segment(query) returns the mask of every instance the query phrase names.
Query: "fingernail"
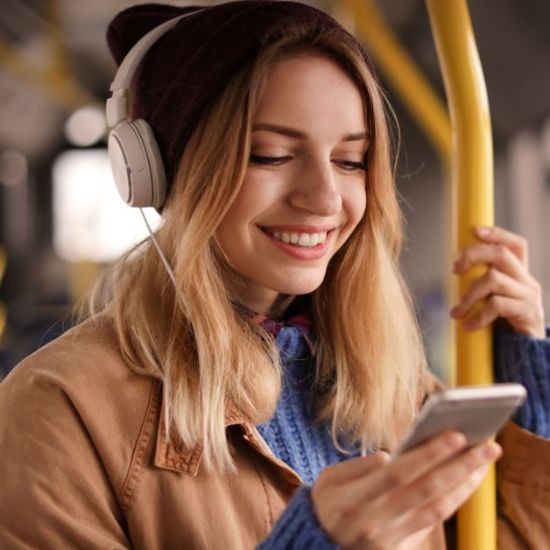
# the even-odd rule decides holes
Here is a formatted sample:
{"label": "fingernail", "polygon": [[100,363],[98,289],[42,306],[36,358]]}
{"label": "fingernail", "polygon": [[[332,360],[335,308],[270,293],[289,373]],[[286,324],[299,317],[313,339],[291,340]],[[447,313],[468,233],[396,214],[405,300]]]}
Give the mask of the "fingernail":
{"label": "fingernail", "polygon": [[495,459],[499,457],[501,453],[501,446],[494,442],[491,442],[485,447],[484,452],[484,456],[489,459]]}
{"label": "fingernail", "polygon": [[462,448],[466,443],[466,437],[462,433],[458,432],[451,432],[446,435],[445,440],[446,445],[450,448],[454,450]]}
{"label": "fingernail", "polygon": [[476,229],[477,234],[482,237],[486,237],[490,235],[491,229],[490,227],[484,226],[477,226]]}

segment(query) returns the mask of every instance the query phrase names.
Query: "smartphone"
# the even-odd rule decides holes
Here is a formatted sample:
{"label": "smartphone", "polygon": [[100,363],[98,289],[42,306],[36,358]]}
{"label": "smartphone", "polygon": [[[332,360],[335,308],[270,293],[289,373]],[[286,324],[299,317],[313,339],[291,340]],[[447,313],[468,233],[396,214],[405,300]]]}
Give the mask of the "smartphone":
{"label": "smartphone", "polygon": [[477,444],[490,438],[496,434],[504,423],[525,400],[527,393],[525,388],[521,384],[511,383],[501,383],[485,386],[462,386],[444,390],[430,396],[422,408],[415,422],[409,430],[393,455],[395,457],[432,437],[444,431],[451,430],[461,432],[466,436],[469,446]]}

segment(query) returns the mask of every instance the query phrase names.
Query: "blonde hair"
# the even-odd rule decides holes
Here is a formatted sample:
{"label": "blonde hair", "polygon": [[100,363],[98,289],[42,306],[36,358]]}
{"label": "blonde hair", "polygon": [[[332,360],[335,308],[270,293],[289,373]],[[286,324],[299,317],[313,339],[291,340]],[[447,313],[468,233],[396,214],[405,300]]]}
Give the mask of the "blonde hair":
{"label": "blonde hair", "polygon": [[135,371],[162,379],[164,418],[168,432],[180,436],[186,448],[202,447],[207,467],[231,468],[233,464],[225,433],[226,418],[236,414],[257,425],[272,416],[281,388],[281,374],[278,353],[272,338],[260,327],[253,325],[236,304],[232,291],[239,283],[239,276],[230,269],[216,240],[216,229],[238,193],[248,166],[252,118],[266,73],[273,61],[307,51],[326,55],[337,61],[363,90],[371,140],[366,161],[367,210],[356,231],[331,261],[323,284],[310,296],[317,338],[315,387],[318,395],[319,420],[330,420],[336,445],[341,449],[350,443],[366,448],[392,445],[414,415],[426,362],[409,298],[398,267],[402,228],[392,173],[390,143],[383,96],[360,53],[333,31],[313,34],[305,25],[297,25],[269,41],[255,61],[235,74],[210,110],[202,117],[182,155],[157,238],[174,271],[177,292],[149,238],[129,252],[118,263],[109,283],[111,308],[123,357]]}

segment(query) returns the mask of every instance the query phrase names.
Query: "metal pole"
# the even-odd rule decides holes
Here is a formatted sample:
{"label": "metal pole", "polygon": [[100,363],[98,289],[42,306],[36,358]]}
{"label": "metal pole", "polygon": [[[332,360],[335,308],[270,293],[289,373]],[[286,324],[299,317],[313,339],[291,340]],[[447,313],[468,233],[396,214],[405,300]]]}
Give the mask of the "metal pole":
{"label": "metal pole", "polygon": [[[452,143],[451,180],[457,211],[455,218],[458,223],[456,234],[455,252],[475,242],[473,228],[478,225],[494,225],[493,188],[493,157],[490,119],[486,89],[467,6],[466,0],[426,0],[435,42],[444,79],[452,125]],[[481,487],[459,511],[458,522],[459,549],[464,550],[494,550],[496,546],[496,481],[495,470],[492,466]],[[457,327],[456,337],[457,351],[457,381],[459,385],[472,384],[488,384],[492,382],[492,336],[490,327],[469,334]],[[459,279],[459,292],[464,292],[471,282],[482,274],[484,269],[473,270]]]}

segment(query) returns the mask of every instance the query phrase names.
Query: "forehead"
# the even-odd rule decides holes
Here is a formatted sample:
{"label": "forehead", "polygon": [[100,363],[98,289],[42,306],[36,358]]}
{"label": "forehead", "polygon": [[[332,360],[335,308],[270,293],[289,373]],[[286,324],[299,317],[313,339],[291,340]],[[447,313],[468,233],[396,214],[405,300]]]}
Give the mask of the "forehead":
{"label": "forehead", "polygon": [[268,68],[255,112],[255,122],[264,123],[274,122],[299,123],[314,126],[318,123],[327,121],[336,126],[346,127],[347,131],[364,131],[366,122],[365,101],[362,92],[348,73],[334,60],[321,54],[311,53],[302,53],[275,61]]}

